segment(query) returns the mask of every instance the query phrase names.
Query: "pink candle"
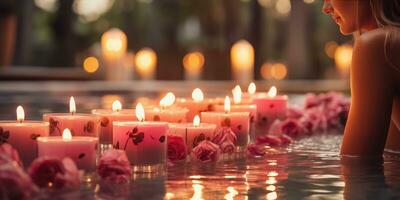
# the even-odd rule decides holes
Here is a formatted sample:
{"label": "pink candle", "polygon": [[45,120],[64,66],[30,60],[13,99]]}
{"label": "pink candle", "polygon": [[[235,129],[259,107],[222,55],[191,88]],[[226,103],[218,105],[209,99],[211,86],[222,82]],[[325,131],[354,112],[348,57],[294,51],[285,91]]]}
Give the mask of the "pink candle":
{"label": "pink candle", "polygon": [[146,119],[149,121],[159,121],[175,123],[181,123],[186,122],[186,116],[189,110],[185,108],[175,107],[173,105],[175,101],[175,97],[172,93],[168,93],[165,97],[160,100],[160,106],[158,107],[154,106],[146,108],[145,111]]}
{"label": "pink candle", "polygon": [[223,126],[230,127],[237,137],[237,145],[239,150],[243,150],[249,142],[249,134],[250,112],[230,112],[230,100],[228,96],[225,99],[225,112],[201,112],[201,118],[202,122],[207,123],[214,123],[219,127]]}
{"label": "pink candle", "polygon": [[204,95],[202,91],[198,88],[197,88],[193,90],[191,99],[187,98],[181,98],[177,99],[175,104],[180,107],[189,109],[186,117],[186,121],[189,122],[193,120],[193,119],[196,115],[200,115],[201,112],[209,111],[213,111],[214,109],[215,100],[211,99],[204,99]]}
{"label": "pink candle", "polygon": [[113,146],[117,149],[121,149],[125,151],[129,160],[134,167],[134,171],[139,172],[152,172],[164,168],[166,161],[167,145],[166,136],[168,128],[168,124],[165,122],[144,122],[145,116],[143,107],[139,102],[136,108],[136,115],[139,121],[135,122],[113,122]]}
{"label": "pink candle", "polygon": [[77,164],[78,168],[86,171],[91,172],[95,171],[96,167],[96,160],[98,144],[98,138],[93,137],[81,136],[72,136],[69,129],[64,129],[62,136],[39,137],[37,140],[38,142],[38,147],[39,157],[47,156],[60,158],[69,157]]}
{"label": "pink candle", "polygon": [[40,136],[48,136],[49,132],[49,122],[33,121],[24,121],[24,112],[22,107],[18,105],[17,112],[17,121],[0,121],[0,145],[4,143],[8,143],[18,150],[19,155],[25,167],[28,167],[33,160],[37,157],[37,138]]}
{"label": "pink candle", "polygon": [[105,109],[98,109],[92,110],[92,114],[94,114],[98,116],[100,120],[100,124],[99,139],[101,144],[112,144],[113,134],[112,132],[113,130],[112,126],[114,121],[136,121],[135,111],[132,109],[122,109],[122,107],[121,103],[117,100],[113,102],[111,110]]}
{"label": "pink candle", "polygon": [[257,111],[256,132],[256,136],[263,135],[267,134],[270,127],[273,122],[277,119],[282,119],[286,118],[287,102],[287,96],[285,95],[276,96],[277,92],[276,86],[275,88],[273,85],[266,96],[258,96],[254,98],[254,102],[257,106]]}
{"label": "pink candle", "polygon": [[75,113],[76,111],[75,102],[73,96],[70,99],[70,113],[56,113],[44,114],[43,117],[44,121],[50,122],[50,128],[49,132],[51,136],[59,136],[63,133],[61,131],[68,128],[74,136],[91,136],[98,137],[99,129],[99,120],[97,116],[92,114],[85,114]]}
{"label": "pink candle", "polygon": [[187,148],[187,152],[190,153],[193,148],[197,146],[198,143],[204,140],[210,140],[214,137],[215,133],[216,126],[215,124],[205,123],[200,123],[200,119],[198,115],[196,115],[193,120],[193,123],[170,124],[169,125],[168,135],[173,135],[182,137],[186,143]]}

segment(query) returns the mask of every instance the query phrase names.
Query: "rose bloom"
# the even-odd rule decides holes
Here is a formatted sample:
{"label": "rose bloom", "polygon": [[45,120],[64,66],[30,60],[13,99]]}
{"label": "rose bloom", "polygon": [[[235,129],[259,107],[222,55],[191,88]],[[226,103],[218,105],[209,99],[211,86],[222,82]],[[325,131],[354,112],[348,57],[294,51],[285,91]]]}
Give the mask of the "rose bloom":
{"label": "rose bloom", "polygon": [[287,119],[281,123],[281,129],[282,133],[287,135],[291,137],[299,137],[305,134],[305,129],[299,120],[293,119]]}
{"label": "rose bloom", "polygon": [[30,176],[31,176],[32,180],[37,186],[42,187],[50,187],[59,189],[64,188],[75,188],[79,187],[80,183],[80,174],[76,165],[72,159],[68,158],[61,159],[49,157],[40,157],[33,161],[28,171]]}
{"label": "rose bloom", "polygon": [[220,153],[220,149],[218,145],[206,140],[201,142],[200,141],[199,145],[192,149],[191,156],[192,160],[202,163],[207,163],[216,162],[219,158]]}
{"label": "rose bloom", "polygon": [[223,142],[220,146],[221,153],[225,153],[229,154],[234,153],[236,148],[234,144],[230,141],[227,141]]}
{"label": "rose bloom", "polygon": [[267,135],[263,136],[258,136],[256,139],[256,144],[261,145],[268,145],[272,147],[274,147],[281,146],[282,142],[279,136],[270,135]]}
{"label": "rose bloom", "polygon": [[303,118],[300,120],[303,125],[305,129],[308,134],[313,134],[318,132],[323,133],[325,133],[327,131],[328,127],[327,120],[324,112],[322,107],[314,107],[316,108],[308,109],[307,111]]}
{"label": "rose bloom", "polygon": [[0,199],[21,200],[27,199],[31,199],[34,193],[38,191],[36,187],[32,182],[30,177],[23,171],[23,169],[11,163],[7,163],[9,164],[4,164],[0,165]]}
{"label": "rose bloom", "polygon": [[98,164],[97,171],[98,175],[104,180],[109,181],[115,183],[125,183],[129,181],[131,176],[131,166],[129,161],[126,155],[125,151],[121,150],[112,149],[105,152],[100,159]]}
{"label": "rose bloom", "polygon": [[223,142],[228,141],[233,142],[231,143],[236,144],[237,139],[236,134],[232,131],[230,127],[221,127],[216,130],[216,133],[212,140],[212,141],[214,144],[221,145]]}
{"label": "rose bloom", "polygon": [[187,155],[187,147],[185,142],[183,138],[179,136],[169,135],[168,134],[167,140],[168,146],[167,144],[168,154],[168,158],[170,161],[174,161],[181,160],[185,159]]}
{"label": "rose bloom", "polygon": [[287,118],[298,119],[299,119],[304,116],[304,110],[301,108],[297,106],[292,106],[287,109],[287,113],[286,114]]}
{"label": "rose bloom", "polygon": [[10,144],[6,143],[0,145],[0,165],[12,162],[17,165],[17,166],[22,167],[22,162],[16,149],[13,148]]}
{"label": "rose bloom", "polygon": [[265,148],[261,146],[256,144],[251,144],[247,146],[247,150],[246,152],[248,156],[253,157],[260,157],[265,155],[266,153],[264,149]]}

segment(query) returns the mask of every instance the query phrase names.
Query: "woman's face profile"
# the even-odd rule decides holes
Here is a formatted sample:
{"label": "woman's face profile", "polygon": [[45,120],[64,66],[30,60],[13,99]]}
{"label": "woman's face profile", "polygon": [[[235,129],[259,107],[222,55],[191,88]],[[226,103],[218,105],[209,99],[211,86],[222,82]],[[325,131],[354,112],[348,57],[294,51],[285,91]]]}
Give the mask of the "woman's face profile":
{"label": "woman's face profile", "polygon": [[357,5],[357,0],[324,0],[323,11],[326,14],[331,15],[332,19],[339,25],[341,33],[345,35],[350,34],[356,31],[357,29],[357,25],[356,21],[357,19],[356,15]]}

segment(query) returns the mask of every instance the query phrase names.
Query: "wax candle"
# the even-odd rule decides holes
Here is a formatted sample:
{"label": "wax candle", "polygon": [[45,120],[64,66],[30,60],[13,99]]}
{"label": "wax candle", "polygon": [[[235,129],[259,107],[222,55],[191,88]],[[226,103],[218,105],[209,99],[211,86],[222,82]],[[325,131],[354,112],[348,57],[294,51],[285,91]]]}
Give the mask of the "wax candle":
{"label": "wax candle", "polygon": [[98,109],[92,110],[92,114],[94,114],[98,116],[100,120],[99,140],[101,144],[112,144],[112,138],[113,140],[112,134],[113,128],[112,130],[112,125],[114,121],[136,121],[135,111],[132,109],[122,109],[122,104],[117,100],[113,102],[111,110],[107,109]]}
{"label": "wax candle", "polygon": [[173,93],[169,92],[160,101],[160,106],[151,106],[146,108],[145,111],[146,118],[150,121],[159,121],[175,123],[181,123],[186,122],[186,116],[189,110],[185,108],[178,107],[174,107],[173,105],[175,101],[175,96]]}
{"label": "wax candle", "polygon": [[231,57],[232,73],[234,80],[235,80],[242,84],[248,84],[252,79],[253,81],[254,73],[254,49],[253,47],[248,41],[244,40],[239,40],[232,46],[231,51]]}
{"label": "wax candle", "polygon": [[51,136],[59,136],[63,133],[61,131],[67,128],[71,131],[72,135],[77,136],[91,136],[98,137],[99,129],[99,120],[97,116],[92,114],[84,114],[76,113],[76,109],[75,100],[71,96],[69,106],[70,104],[70,113],[54,113],[44,114],[43,117],[44,121],[50,122],[50,128],[49,132]]}
{"label": "wax candle", "polygon": [[128,158],[133,166],[134,171],[139,172],[150,172],[164,167],[166,160],[167,144],[166,137],[168,129],[168,124],[165,122],[151,122],[145,121],[145,113],[142,104],[138,103],[136,107],[136,116],[139,121],[133,122],[113,122],[113,144],[114,148],[124,150],[126,153]]}
{"label": "wax candle", "polygon": [[237,142],[236,146],[237,146],[239,151],[243,151],[249,142],[249,131],[250,116],[249,112],[230,112],[231,107],[230,100],[226,95],[224,108],[225,112],[201,112],[201,121],[205,123],[214,123],[219,127],[223,126],[230,127],[237,137]]}
{"label": "wax candle", "polygon": [[215,133],[216,126],[215,124],[207,123],[200,123],[200,118],[197,114],[193,119],[193,123],[170,124],[169,125],[168,135],[173,135],[182,137],[186,143],[187,148],[187,152],[190,153],[192,149],[198,145],[201,141],[206,140],[210,140],[214,137]]}
{"label": "wax candle", "polygon": [[179,107],[185,108],[189,109],[186,117],[186,121],[188,122],[192,120],[196,115],[200,115],[201,112],[209,111],[213,111],[214,109],[214,105],[217,101],[213,99],[205,99],[204,96],[203,92],[198,88],[197,88],[193,90],[191,99],[187,98],[179,98],[177,99],[175,104]]}
{"label": "wax candle", "polygon": [[274,86],[269,90],[268,95],[262,96],[264,95],[259,95],[253,99],[255,104],[256,104],[257,108],[256,132],[256,136],[263,135],[267,134],[272,123],[277,119],[283,119],[286,117],[287,105],[287,95],[277,95],[277,90],[275,86]]}
{"label": "wax candle", "polygon": [[40,137],[37,139],[38,143],[38,151],[39,157],[44,157],[44,156],[61,158],[69,157],[76,162],[78,168],[86,171],[91,172],[95,171],[96,167],[96,160],[98,144],[98,138],[94,137],[84,136],[72,136],[70,129],[64,129],[62,135],[63,136],[58,136]]}
{"label": "wax candle", "polygon": [[40,121],[24,121],[25,116],[23,108],[19,105],[17,108],[17,121],[0,121],[0,144],[8,143],[18,150],[21,159],[25,167],[28,167],[33,160],[37,157],[37,141],[36,141],[39,136],[48,136],[49,132],[49,123]]}

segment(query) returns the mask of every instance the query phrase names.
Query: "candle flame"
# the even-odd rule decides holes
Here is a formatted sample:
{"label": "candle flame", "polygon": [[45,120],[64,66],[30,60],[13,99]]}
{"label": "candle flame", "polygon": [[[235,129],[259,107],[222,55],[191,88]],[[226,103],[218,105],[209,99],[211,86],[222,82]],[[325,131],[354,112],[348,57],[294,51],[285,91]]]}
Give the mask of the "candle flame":
{"label": "candle flame", "polygon": [[192,95],[192,99],[196,102],[200,102],[204,100],[204,95],[202,91],[200,90],[202,89],[197,88],[193,90]]}
{"label": "candle flame", "polygon": [[233,96],[233,100],[235,104],[240,104],[241,102],[242,95],[242,91],[239,85],[238,85],[232,90]]}
{"label": "candle flame", "polygon": [[65,129],[64,130],[62,135],[62,139],[65,140],[71,140],[72,138],[72,136],[71,131],[67,128]]}
{"label": "candle flame", "polygon": [[71,114],[72,112],[72,114],[76,112],[76,106],[75,101],[73,95],[72,97],[71,95],[69,104],[70,112]]}
{"label": "candle flame", "polygon": [[17,117],[17,121],[21,122],[24,121],[25,115],[24,110],[22,106],[18,106],[16,110]]}
{"label": "candle flame", "polygon": [[120,112],[118,111],[122,110],[122,105],[120,101],[119,100],[115,100],[112,105],[112,110],[116,112]]}
{"label": "candle flame", "polygon": [[164,107],[168,107],[174,104],[175,100],[175,95],[171,92],[167,93],[160,101],[160,106]]}
{"label": "candle flame", "polygon": [[271,97],[275,97],[277,94],[277,88],[274,86],[272,86],[268,92],[268,96]]}
{"label": "candle flame", "polygon": [[200,125],[200,117],[197,115],[196,115],[193,120],[193,124],[196,128],[197,127]]}
{"label": "candle flame", "polygon": [[136,116],[138,120],[143,122],[145,119],[145,114],[143,105],[140,103],[139,102],[136,106],[136,111],[135,109],[136,115]]}
{"label": "candle flame", "polygon": [[230,112],[231,106],[230,98],[227,96],[225,97],[224,106],[224,110],[226,113]]}
{"label": "candle flame", "polygon": [[256,86],[254,82],[253,82],[249,84],[248,89],[248,93],[252,95],[255,94],[256,90]]}

